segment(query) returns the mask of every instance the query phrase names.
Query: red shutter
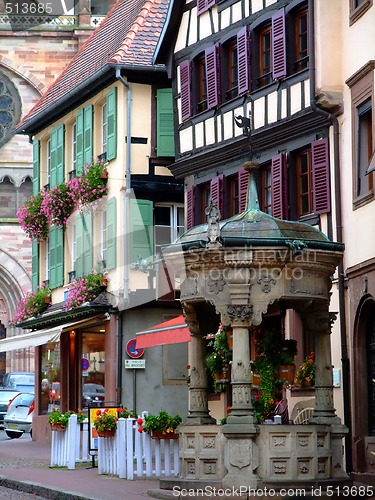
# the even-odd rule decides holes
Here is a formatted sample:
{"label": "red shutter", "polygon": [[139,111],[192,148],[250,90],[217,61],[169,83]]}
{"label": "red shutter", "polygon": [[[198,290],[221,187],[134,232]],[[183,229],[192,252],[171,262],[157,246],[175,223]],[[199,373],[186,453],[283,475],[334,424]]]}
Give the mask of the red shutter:
{"label": "red shutter", "polygon": [[329,160],[329,153],[328,138],[319,140],[312,142],[312,168],[313,190],[313,209],[315,214],[318,214],[330,212],[331,208],[330,201],[330,183]]}
{"label": "red shutter", "polygon": [[197,15],[199,15],[206,11],[208,8],[208,0],[197,0]]}
{"label": "red shutter", "polygon": [[186,203],[187,207],[186,214],[186,230],[191,229],[195,224],[195,186],[192,186],[187,189],[186,198]]}
{"label": "red shutter", "polygon": [[207,103],[208,109],[214,108],[219,105],[219,72],[218,53],[219,45],[215,45],[205,50],[205,56],[206,77],[207,91]]}
{"label": "red shutter", "polygon": [[273,79],[281,78],[286,76],[286,46],[285,23],[285,14],[284,9],[277,11],[272,18],[272,65]]}
{"label": "red shutter", "polygon": [[239,211],[240,213],[246,210],[247,206],[247,197],[249,181],[249,172],[243,169],[239,171],[238,176],[238,180],[239,202]]}
{"label": "red shutter", "polygon": [[286,153],[281,153],[272,158],[271,173],[271,177],[272,183],[271,187],[272,205],[272,215],[277,218],[282,219],[286,219],[288,214],[287,178],[287,174]]}
{"label": "red shutter", "polygon": [[250,70],[249,57],[249,36],[248,31],[246,26],[240,30],[237,35],[237,43],[238,65],[238,94],[246,93],[249,89],[249,84],[250,80],[249,75]]}
{"label": "red shutter", "polygon": [[183,61],[180,66],[180,75],[181,109],[181,118],[183,122],[187,119],[191,117],[191,78],[190,61]]}
{"label": "red shutter", "polygon": [[216,205],[219,209],[222,217],[223,219],[224,203],[224,195],[223,191],[224,181],[224,176],[222,175],[212,179],[210,185],[211,197],[212,203]]}

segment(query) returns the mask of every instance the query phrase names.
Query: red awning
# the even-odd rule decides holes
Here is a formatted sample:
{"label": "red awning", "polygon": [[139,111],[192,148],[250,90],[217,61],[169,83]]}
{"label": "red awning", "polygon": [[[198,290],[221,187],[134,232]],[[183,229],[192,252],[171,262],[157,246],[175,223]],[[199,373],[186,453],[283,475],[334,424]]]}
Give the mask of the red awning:
{"label": "red awning", "polygon": [[185,319],[182,315],[173,319],[157,325],[149,329],[136,334],[136,349],[169,344],[173,344],[187,342],[191,340],[190,332],[185,321]]}

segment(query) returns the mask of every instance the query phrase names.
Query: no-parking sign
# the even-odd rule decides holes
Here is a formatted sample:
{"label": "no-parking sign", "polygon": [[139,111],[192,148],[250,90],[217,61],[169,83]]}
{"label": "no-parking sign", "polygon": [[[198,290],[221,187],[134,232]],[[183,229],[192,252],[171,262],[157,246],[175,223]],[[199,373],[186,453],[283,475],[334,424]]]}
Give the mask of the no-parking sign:
{"label": "no-parking sign", "polygon": [[135,339],[130,339],[127,343],[126,347],[126,351],[129,357],[136,359],[141,357],[144,353],[144,348],[136,348],[136,339],[134,338]]}

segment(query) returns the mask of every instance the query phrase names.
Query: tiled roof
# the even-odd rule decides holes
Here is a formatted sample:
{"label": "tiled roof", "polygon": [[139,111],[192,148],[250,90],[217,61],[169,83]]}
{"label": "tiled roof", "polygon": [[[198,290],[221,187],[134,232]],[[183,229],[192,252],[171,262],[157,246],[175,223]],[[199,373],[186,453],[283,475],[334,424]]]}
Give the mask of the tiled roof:
{"label": "tiled roof", "polygon": [[69,98],[77,87],[108,65],[113,64],[119,64],[136,66],[152,66],[152,57],[163,26],[170,0],[119,0],[100,25],[89,38],[81,49],[60,75],[30,111],[17,126],[18,131],[26,129],[31,119],[35,124],[39,114],[47,111],[50,106]]}

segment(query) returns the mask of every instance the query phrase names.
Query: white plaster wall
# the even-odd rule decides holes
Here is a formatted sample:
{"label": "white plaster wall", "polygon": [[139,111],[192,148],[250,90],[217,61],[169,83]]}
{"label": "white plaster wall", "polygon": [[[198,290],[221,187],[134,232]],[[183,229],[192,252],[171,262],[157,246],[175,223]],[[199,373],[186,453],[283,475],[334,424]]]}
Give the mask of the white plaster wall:
{"label": "white plaster wall", "polygon": [[174,50],[176,52],[186,47],[187,34],[187,30],[189,22],[189,13],[185,12],[182,16],[180,27],[178,32]]}

